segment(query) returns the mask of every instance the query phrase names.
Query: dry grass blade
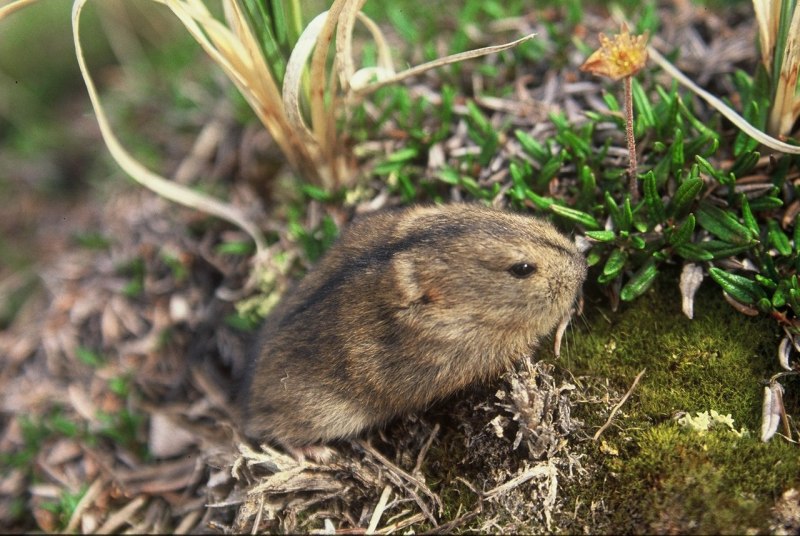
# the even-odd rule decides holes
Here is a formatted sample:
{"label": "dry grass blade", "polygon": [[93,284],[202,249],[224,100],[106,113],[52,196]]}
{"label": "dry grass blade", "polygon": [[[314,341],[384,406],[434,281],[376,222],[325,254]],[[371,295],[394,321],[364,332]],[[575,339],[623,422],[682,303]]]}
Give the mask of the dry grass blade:
{"label": "dry grass blade", "polygon": [[[356,71],[354,61],[352,44],[353,38],[353,30],[356,18],[361,15],[360,11],[367,0],[355,0],[348,3],[345,7],[342,13],[337,31],[336,52],[339,63],[339,68],[340,84],[343,89],[347,90],[349,82],[352,78]],[[376,42],[383,41],[383,37],[379,30],[377,34],[371,29]],[[379,45],[378,49],[383,57],[384,51]]]}
{"label": "dry grass blade", "polygon": [[372,515],[366,533],[371,534],[375,532],[391,495],[392,489],[390,485],[386,485],[383,490],[378,502]]}
{"label": "dry grass blade", "polygon": [[[335,123],[338,97],[335,86],[335,77],[326,74],[327,56],[336,26],[343,8],[343,0],[333,3],[331,9],[316,16],[305,28],[299,38],[287,62],[283,85],[283,103],[289,124],[302,136],[307,146],[311,147],[320,162],[326,162],[327,166],[319,166],[320,180],[324,186],[331,186],[337,183],[341,172],[338,162],[340,158],[339,141],[335,128]],[[300,107],[300,99],[303,77],[309,57],[312,57],[309,77],[311,85],[308,101],[311,112],[311,126],[306,125]],[[326,103],[326,94],[332,101]]]}
{"label": "dry grass blade", "polygon": [[0,8],[0,20],[29,5],[39,0],[17,0],[7,5]]}
{"label": "dry grass blade", "polygon": [[[352,73],[342,84],[349,92],[351,87],[356,86],[361,86],[368,83],[373,79],[381,80],[396,73],[391,56],[391,52],[385,37],[377,24],[364,14],[359,11],[358,18],[366,27],[370,32],[375,42],[378,56],[376,67],[366,67]],[[347,58],[348,54],[342,57]]]}
{"label": "dry grass blade", "polygon": [[768,73],[771,73],[773,64],[772,60],[775,44],[775,40],[778,34],[778,27],[780,16],[780,1],[768,0],[753,0],[753,4],[757,22],[759,42],[762,58],[762,62]]}
{"label": "dry grass blade", "polygon": [[741,130],[754,139],[766,146],[781,152],[793,154],[800,154],[800,146],[790,145],[770,136],[759,130],[721,100],[701,88],[668,61],[652,46],[648,46],[649,56],[677,81],[691,90],[733,123]]}
{"label": "dry grass blade", "polygon": [[153,0],[170,8],[197,42],[222,69],[235,84],[292,165],[310,179],[317,178],[314,155],[309,153],[307,146],[290,125],[283,110],[281,95],[262,54],[258,42],[237,3],[230,0],[223,2],[230,28],[213,18],[203,3],[197,0]]}
{"label": "dry grass blade", "polygon": [[[788,135],[800,111],[800,97],[797,93],[798,77],[800,73],[800,7],[795,7],[792,17],[786,42],[783,59],[775,90],[775,96],[770,114],[768,126],[769,131],[781,135]],[[781,53],[777,49],[774,53]]]}
{"label": "dry grass blade", "polygon": [[328,12],[323,12],[315,17],[306,27],[300,36],[287,62],[283,83],[283,104],[289,124],[304,138],[304,142],[316,145],[314,135],[303,119],[300,103],[300,93],[305,65],[328,18]]}
{"label": "dry grass blade", "polygon": [[517,46],[535,37],[535,34],[531,34],[506,44],[491,46],[455,54],[424,63],[378,81],[358,87],[352,87],[354,93],[363,96],[375,91],[387,85],[401,81],[418,75],[432,69],[459,62],[503,51]]}
{"label": "dry grass blade", "polygon": [[113,131],[106,115],[84,57],[80,39],[80,16],[83,8],[88,0],[75,0],[72,13],[73,37],[79,66],[91,100],[103,138],[112,155],[121,168],[139,183],[161,196],[172,201],[224,219],[245,230],[253,239],[260,255],[266,248],[266,243],[259,229],[237,208],[168,180],[146,168],[124,149]]}
{"label": "dry grass blade", "polygon": [[[336,149],[335,112],[337,108],[337,93],[334,86],[336,77],[326,75],[328,53],[340,15],[347,2],[351,3],[359,0],[335,0],[328,11],[328,15],[317,38],[315,47],[311,58],[310,73],[311,88],[310,93],[311,126],[313,130],[315,138],[319,144],[323,161],[334,163]],[[331,179],[336,180],[336,166],[329,170],[335,174]],[[326,103],[326,92],[330,98],[330,102]],[[334,69],[337,68],[335,59]]]}
{"label": "dry grass blade", "polygon": [[[438,522],[431,511],[416,491],[411,486],[419,490],[425,495],[430,498],[438,509],[440,514],[443,509],[443,504],[440,497],[430,490],[426,483],[422,480],[411,475],[390,461],[367,442],[363,441],[358,441],[358,445],[380,463],[387,472],[387,477],[395,484],[406,491],[415,501],[424,515],[434,526],[438,526]],[[407,482],[409,485],[404,484],[403,481]]]}

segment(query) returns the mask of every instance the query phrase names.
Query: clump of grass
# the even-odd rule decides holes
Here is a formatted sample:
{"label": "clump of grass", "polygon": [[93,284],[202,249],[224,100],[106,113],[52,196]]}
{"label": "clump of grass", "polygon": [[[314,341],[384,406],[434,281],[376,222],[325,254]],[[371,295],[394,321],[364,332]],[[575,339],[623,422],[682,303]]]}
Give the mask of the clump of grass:
{"label": "clump of grass", "polygon": [[[528,36],[508,44],[455,54],[398,72],[394,68],[386,41],[379,27],[360,10],[366,0],[335,0],[329,9],[316,16],[300,32],[303,22],[298,3],[280,1],[265,6],[253,1],[221,0],[224,20],[216,19],[202,1],[164,0],[164,4],[178,17],[188,31],[238,88],[293,167],[305,180],[327,189],[341,185],[354,175],[354,161],[336,125],[341,105],[349,106],[378,89],[435,68],[511,48],[533,36]],[[84,57],[80,37],[80,16],[88,0],[74,0],[72,20],[76,54],[103,137],[113,157],[126,172],[141,184],[169,200],[189,206],[227,220],[245,230],[254,241],[259,255],[265,251],[266,243],[260,231],[243,212],[234,206],[164,178],[146,168],[121,145],[108,120]],[[353,30],[357,20],[362,21],[377,45],[377,65],[357,69],[353,53]],[[0,20],[33,2],[29,0],[18,0],[0,9]],[[332,64],[328,62],[328,55],[335,36],[336,53]],[[263,38],[256,37],[255,29],[261,29]]]}
{"label": "clump of grass", "polygon": [[777,0],[752,0],[758,24],[758,35],[762,62],[756,75],[768,79],[770,103],[768,118],[766,124],[767,131],[776,136],[787,136],[791,134],[791,130],[800,114],[800,94],[797,89],[800,72],[800,10],[795,2],[784,2]]}

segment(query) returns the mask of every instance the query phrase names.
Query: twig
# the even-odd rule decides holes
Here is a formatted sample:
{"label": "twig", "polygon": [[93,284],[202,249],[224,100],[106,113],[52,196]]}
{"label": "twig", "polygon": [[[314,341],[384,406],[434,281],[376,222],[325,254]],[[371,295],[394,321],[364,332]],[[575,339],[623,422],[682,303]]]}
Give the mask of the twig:
{"label": "twig", "polygon": [[387,469],[389,477],[394,477],[398,486],[404,489],[409,493],[428,519],[434,526],[438,526],[438,522],[425,503],[414,490],[403,484],[402,480],[405,480],[418,488],[426,495],[432,499],[441,512],[443,507],[440,498],[430,490],[424,482],[408,473],[397,466],[381,454],[373,447],[365,441],[362,440],[357,442],[359,446],[371,455]]}
{"label": "twig", "polygon": [[596,433],[593,438],[595,442],[600,436],[610,425],[615,415],[630,396],[646,370],[646,367],[636,376],[630,388],[629,389],[620,401],[612,410],[606,422]]}
{"label": "twig", "polygon": [[429,531],[425,532],[429,534],[450,534],[454,532],[456,528],[459,528],[476,518],[481,512],[481,508],[477,508],[472,511],[465,514],[449,522]]}
{"label": "twig", "polygon": [[556,471],[551,463],[541,464],[526,470],[517,476],[485,493],[484,498],[491,499],[516,488],[534,478],[541,476],[547,476],[551,478],[555,477]]}
{"label": "twig", "polygon": [[417,456],[417,460],[412,474],[417,474],[421,470],[421,466],[427,454],[427,453],[440,429],[439,423],[436,423],[430,435]]}
{"label": "twig", "polygon": [[389,534],[393,532],[397,531],[414,524],[421,522],[425,520],[425,516],[422,514],[415,514],[409,517],[382,528],[376,533],[381,534]]}
{"label": "twig", "polygon": [[265,500],[265,495],[261,493],[258,512],[250,533],[254,535],[258,533],[259,528],[261,521],[263,513]]}
{"label": "twig", "polygon": [[124,524],[130,521],[130,519],[140,508],[146,504],[148,498],[144,495],[140,495],[120,510],[112,514],[100,528],[96,532],[100,534],[106,534],[115,532]]}

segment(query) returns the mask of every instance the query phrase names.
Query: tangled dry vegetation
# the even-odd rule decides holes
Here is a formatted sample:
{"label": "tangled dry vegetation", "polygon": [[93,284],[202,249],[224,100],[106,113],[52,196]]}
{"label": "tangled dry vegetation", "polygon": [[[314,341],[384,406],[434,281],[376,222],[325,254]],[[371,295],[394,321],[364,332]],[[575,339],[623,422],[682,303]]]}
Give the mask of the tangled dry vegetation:
{"label": "tangled dry vegetation", "polygon": [[[580,479],[592,468],[581,465],[581,445],[594,434],[570,416],[570,405],[587,399],[571,383],[566,372],[543,363],[528,363],[497,382],[444,401],[424,414],[401,419],[359,441],[337,445],[337,456],[328,464],[301,463],[279,451],[247,443],[239,437],[230,398],[232,379],[241,374],[248,335],[225,323],[236,302],[254,293],[246,256],[223,251],[219,244],[246,240],[246,236],[188,210],[177,208],[147,192],[126,190],[113,195],[103,206],[82,206],[86,229],[101,229],[108,241],[95,248],[65,248],[58,257],[38,268],[42,288],[0,336],[2,411],[0,448],[15,465],[0,481],[0,522],[5,530],[105,532],[303,532],[356,534],[371,532],[552,531],[576,508],[575,500],[560,493],[564,479]],[[568,58],[573,70],[513,73],[516,96],[475,98],[496,125],[509,122],[543,138],[555,133],[555,126],[544,120],[549,110],[563,110],[571,121],[580,121],[584,110],[605,110],[599,82],[572,79],[582,58]],[[680,67],[705,82],[739,62],[754,61],[752,24],[729,25],[712,14],[686,8],[657,40],[687,43]],[[216,177],[246,177],[256,165],[272,166],[258,150],[261,145],[224,113],[181,168],[185,173]],[[277,239],[269,248],[298,265],[305,262],[303,251],[290,238],[282,215],[262,205],[246,180],[232,182],[234,202]],[[316,230],[325,214],[342,225],[351,213],[400,203],[400,196],[378,178],[366,184],[360,202],[345,209],[312,201],[302,224]],[[434,168],[453,154],[480,150],[466,134],[466,107],[456,103],[452,137],[433,150],[427,166]],[[473,37],[483,44],[502,41],[496,34],[510,32],[547,34],[540,19],[501,20]],[[476,179],[480,185],[508,185],[508,159],[521,148],[507,139],[496,156]],[[388,120],[381,140],[363,144],[361,154],[384,154],[402,145],[404,133]],[[609,165],[624,167],[625,139],[610,127]],[[428,75],[408,83],[412,94],[442,102]],[[612,392],[592,401],[607,414],[623,394]],[[606,30],[606,20],[586,16],[586,32]],[[460,186],[443,186],[446,197],[458,201],[466,195]],[[464,67],[464,77],[479,86],[483,79]],[[275,272],[282,285],[290,277],[276,266]],[[565,188],[554,179],[553,192]],[[53,226],[52,234],[69,232]]]}

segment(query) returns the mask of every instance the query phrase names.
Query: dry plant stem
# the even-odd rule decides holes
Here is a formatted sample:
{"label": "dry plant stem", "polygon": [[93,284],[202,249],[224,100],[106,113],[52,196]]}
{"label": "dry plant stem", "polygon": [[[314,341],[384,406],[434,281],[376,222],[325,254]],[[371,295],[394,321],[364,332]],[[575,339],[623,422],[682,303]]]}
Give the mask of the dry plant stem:
{"label": "dry plant stem", "polygon": [[592,440],[597,441],[601,435],[610,425],[615,415],[630,396],[646,370],[644,368],[635,378],[630,388],[629,389],[620,401],[612,410],[606,422],[595,434]]}
{"label": "dry plant stem", "polygon": [[632,87],[632,77],[628,76],[623,79],[625,104],[626,136],[629,158],[629,166],[628,170],[629,182],[629,190],[631,194],[631,202],[636,203],[639,199],[639,192],[637,178],[637,160],[636,149],[633,126],[633,110]]}
{"label": "dry plant stem", "polygon": [[74,533],[77,529],[83,514],[92,504],[107,485],[107,483],[101,478],[97,478],[78,503],[73,513],[65,530],[68,533]]}
{"label": "dry plant stem", "polygon": [[265,495],[262,494],[259,505],[259,509],[252,527],[251,532],[254,535],[258,533],[258,529],[260,525],[263,513],[265,501]]}
{"label": "dry plant stem", "polygon": [[429,449],[436,437],[440,429],[439,423],[436,423],[430,435],[420,451],[412,474],[417,474],[420,472],[422,464],[423,463]]}
{"label": "dry plant stem", "polygon": [[397,481],[399,481],[399,485],[411,494],[417,504],[431,523],[435,526],[438,526],[438,522],[425,504],[416,492],[407,486],[402,484],[403,480],[415,486],[431,499],[441,511],[443,507],[441,500],[436,494],[432,492],[424,482],[417,478],[409,474],[394,464],[380,453],[366,441],[361,440],[357,443],[362,449],[371,455],[387,469],[390,476],[394,476]]}
{"label": "dry plant stem", "polygon": [[0,20],[6,16],[10,15],[19,10],[37,1],[38,0],[18,0],[5,6],[0,7]]}
{"label": "dry plant stem", "polygon": [[761,143],[777,151],[792,154],[800,154],[800,146],[791,145],[774,138],[757,129],[740,115],[718,98],[701,88],[668,61],[652,46],[648,46],[648,55],[664,70],[681,84],[687,87],[733,123],[747,135]]}

